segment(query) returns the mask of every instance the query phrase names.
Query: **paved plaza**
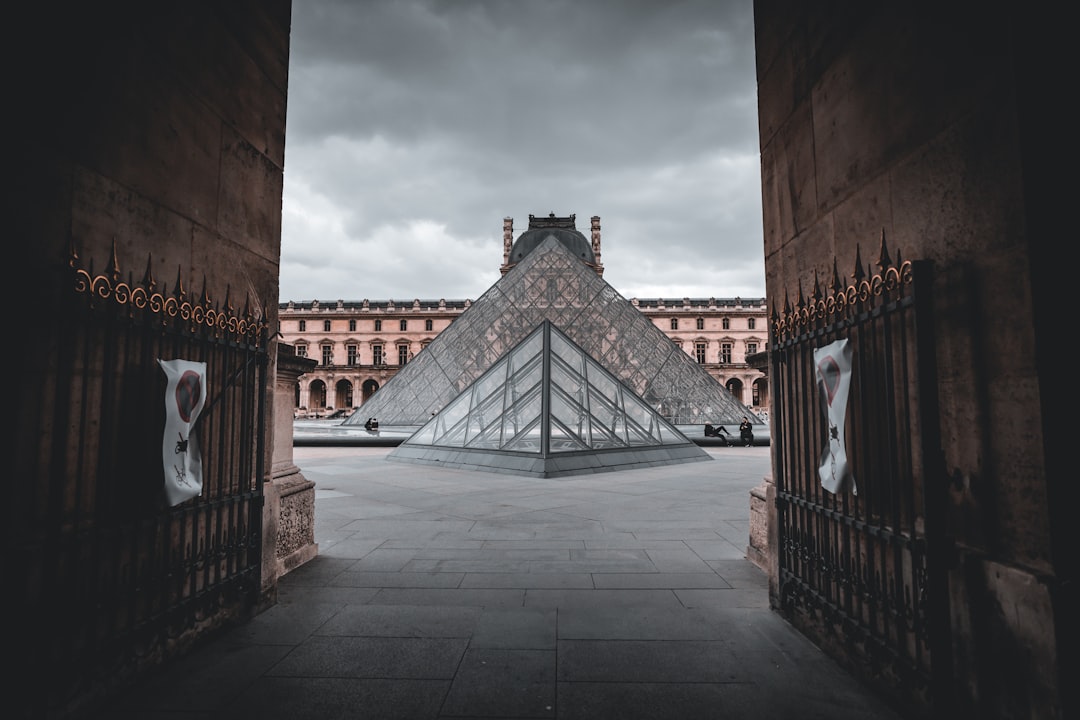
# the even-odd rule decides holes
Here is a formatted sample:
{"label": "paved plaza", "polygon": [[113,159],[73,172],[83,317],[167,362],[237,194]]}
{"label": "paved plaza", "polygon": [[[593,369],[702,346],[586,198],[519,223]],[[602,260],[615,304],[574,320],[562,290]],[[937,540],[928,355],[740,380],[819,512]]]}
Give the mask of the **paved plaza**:
{"label": "paved plaza", "polygon": [[294,461],[316,486],[316,558],[280,579],[278,603],[248,623],[201,648],[120,698],[103,718],[315,720],[354,718],[424,720],[475,718],[586,720],[789,718],[835,720],[898,720],[896,715],[768,607],[767,576],[746,558],[749,530],[749,493],[769,471],[769,447],[707,447],[712,461],[548,479],[393,463],[386,459],[390,447],[295,447]]}

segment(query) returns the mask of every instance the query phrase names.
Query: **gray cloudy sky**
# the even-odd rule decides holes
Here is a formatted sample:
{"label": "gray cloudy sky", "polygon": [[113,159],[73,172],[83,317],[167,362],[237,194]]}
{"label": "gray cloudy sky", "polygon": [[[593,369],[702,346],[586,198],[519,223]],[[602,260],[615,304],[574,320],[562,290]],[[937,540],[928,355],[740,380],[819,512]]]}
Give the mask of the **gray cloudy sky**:
{"label": "gray cloudy sky", "polygon": [[764,274],[752,0],[297,0],[293,5],[284,184],[280,300],[476,299],[501,277],[503,217],[513,217],[515,238],[528,227],[528,215],[577,215],[577,227],[588,237],[590,216],[601,216],[604,277],[623,297],[764,297]]}

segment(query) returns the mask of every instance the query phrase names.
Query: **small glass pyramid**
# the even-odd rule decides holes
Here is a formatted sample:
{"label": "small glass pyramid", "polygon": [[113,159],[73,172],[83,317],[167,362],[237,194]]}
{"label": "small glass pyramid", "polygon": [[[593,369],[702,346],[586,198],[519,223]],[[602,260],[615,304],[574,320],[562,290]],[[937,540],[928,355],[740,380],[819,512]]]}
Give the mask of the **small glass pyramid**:
{"label": "small glass pyramid", "polygon": [[463,468],[487,470],[541,477],[552,477],[712,459],[710,455],[689,440],[552,323],[545,319],[525,338],[389,455],[389,460]]}

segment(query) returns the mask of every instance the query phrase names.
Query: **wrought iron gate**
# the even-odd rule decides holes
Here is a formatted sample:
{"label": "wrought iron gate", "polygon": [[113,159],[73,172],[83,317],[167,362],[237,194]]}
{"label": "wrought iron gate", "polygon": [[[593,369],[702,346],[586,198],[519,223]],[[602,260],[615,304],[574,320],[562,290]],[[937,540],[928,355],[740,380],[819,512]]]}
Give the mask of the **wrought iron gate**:
{"label": "wrought iron gate", "polygon": [[[60,717],[103,696],[174,655],[203,635],[253,611],[260,594],[267,350],[267,327],[247,309],[235,312],[227,296],[220,306],[185,289],[179,276],[171,290],[159,289],[148,267],[140,283],[122,276],[115,259],[102,275],[81,267],[74,248],[69,286],[61,294],[57,325],[47,332],[56,342],[47,354],[53,364],[46,373],[52,381],[40,390],[41,447],[24,483],[14,490],[11,501],[20,504],[14,534],[24,545],[14,548],[29,580],[16,622],[27,624],[29,656],[16,659],[27,676],[46,682],[32,717]],[[208,398],[196,430],[202,450],[203,486],[201,495],[171,507],[165,502],[162,452],[166,379],[157,360],[205,361]]]}
{"label": "wrought iron gate", "polygon": [[[865,271],[857,250],[853,284],[843,285],[834,265],[830,293],[823,293],[816,278],[812,295],[786,307],[772,316],[770,365],[774,394],[772,411],[778,542],[780,612],[850,671],[905,706],[920,713],[945,707],[950,664],[946,579],[947,545],[942,532],[945,485],[938,434],[938,409],[929,262],[891,261],[883,234],[876,273]],[[817,386],[814,350],[846,337],[853,349],[844,434],[856,491],[825,491],[818,473],[831,437]]]}

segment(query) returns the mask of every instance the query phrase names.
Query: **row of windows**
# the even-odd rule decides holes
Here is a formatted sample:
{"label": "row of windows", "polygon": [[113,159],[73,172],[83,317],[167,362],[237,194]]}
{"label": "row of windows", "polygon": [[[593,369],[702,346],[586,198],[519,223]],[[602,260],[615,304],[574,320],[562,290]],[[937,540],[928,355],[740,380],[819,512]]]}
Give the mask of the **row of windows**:
{"label": "row of windows", "polygon": [[[731,330],[731,319],[725,316],[722,320],[722,329],[727,330]],[[696,320],[696,330],[705,330],[705,322],[704,318],[698,317]],[[679,318],[670,318],[670,330],[679,330]],[[756,318],[751,317],[747,319],[747,328],[751,330],[756,329]]]}
{"label": "row of windows", "polygon": [[[387,364],[387,358],[384,345],[377,343],[371,345],[372,353],[372,364],[378,366]],[[347,344],[346,349],[346,362],[348,366],[356,366],[360,364],[359,348],[358,344]],[[333,366],[333,344],[322,344],[321,349],[321,366]],[[412,357],[408,344],[401,343],[397,345],[398,365],[404,366]],[[308,357],[308,345],[301,344],[296,346],[296,354],[301,357]],[[426,346],[427,342],[421,345]]]}
{"label": "row of windows", "polygon": [[[731,364],[733,355],[733,343],[723,341],[720,345],[720,351],[717,357],[717,362],[721,364]],[[386,364],[386,358],[384,345],[380,343],[371,344],[372,351],[372,364],[377,366]],[[347,366],[355,366],[360,364],[359,355],[359,346],[355,344],[346,344]],[[694,347],[694,355],[697,362],[704,365],[707,361],[707,343],[703,341],[697,341]],[[398,365],[404,366],[411,358],[408,344],[400,342],[397,346],[398,356]],[[321,345],[322,361],[322,366],[329,366],[333,364],[333,345],[328,343]],[[758,353],[758,344],[754,342],[746,342],[746,356]],[[296,353],[302,357],[307,357],[307,345],[301,344],[296,346]]]}
{"label": "row of windows", "polygon": [[[679,330],[679,318],[670,318],[670,330]],[[408,331],[408,319],[399,319],[399,331]],[[355,332],[357,328],[357,319],[348,319],[349,332]],[[696,329],[705,330],[705,318],[697,317],[696,322]],[[424,319],[424,331],[433,331],[433,321],[429,319]],[[373,319],[374,331],[382,331],[382,319]],[[326,318],[323,322],[323,332],[331,332],[331,320]],[[747,328],[753,330],[756,326],[756,319],[750,316],[747,320]],[[729,330],[731,325],[730,318],[724,317],[722,321],[722,329]],[[305,332],[307,323],[306,319],[299,319],[299,332]]]}
{"label": "row of windows", "polygon": [[[357,319],[348,319],[348,328],[350,332],[355,332],[357,328]],[[408,327],[408,320],[402,318],[399,322],[399,331],[407,331]],[[433,330],[433,320],[425,318],[424,323],[425,325],[424,330],[429,332]],[[298,332],[304,332],[307,330],[307,323],[306,319],[300,319],[299,322]],[[323,332],[331,332],[331,320],[325,319],[323,322]],[[382,319],[374,319],[374,331],[382,331]]]}

